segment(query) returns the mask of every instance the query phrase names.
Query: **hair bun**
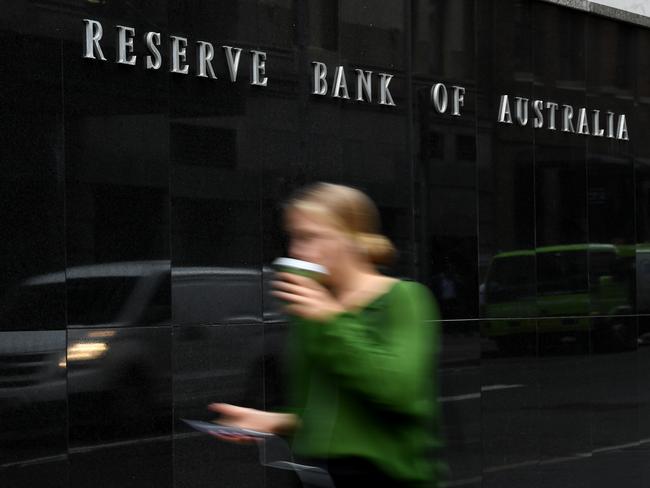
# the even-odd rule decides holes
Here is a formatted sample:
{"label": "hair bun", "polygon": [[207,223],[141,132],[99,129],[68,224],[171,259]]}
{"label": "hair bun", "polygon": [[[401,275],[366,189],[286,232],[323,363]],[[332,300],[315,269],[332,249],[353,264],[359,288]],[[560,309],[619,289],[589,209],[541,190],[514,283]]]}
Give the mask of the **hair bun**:
{"label": "hair bun", "polygon": [[396,252],[395,247],[389,239],[383,235],[374,233],[360,233],[358,237],[358,241],[367,254],[369,260],[375,264],[389,264],[394,260]]}

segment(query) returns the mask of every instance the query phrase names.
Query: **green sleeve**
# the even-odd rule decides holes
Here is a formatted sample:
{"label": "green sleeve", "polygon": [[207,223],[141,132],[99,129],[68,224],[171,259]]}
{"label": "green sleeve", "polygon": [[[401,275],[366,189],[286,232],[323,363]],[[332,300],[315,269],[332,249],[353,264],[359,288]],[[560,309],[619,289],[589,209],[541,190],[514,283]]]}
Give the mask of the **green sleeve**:
{"label": "green sleeve", "polygon": [[287,380],[284,386],[284,392],[287,403],[277,410],[286,413],[292,413],[300,417],[306,404],[309,387],[309,373],[311,366],[307,356],[300,346],[301,342],[305,342],[300,337],[301,334],[299,329],[300,325],[294,321],[290,329],[288,336],[288,341],[284,365],[284,376]]}
{"label": "green sleeve", "polygon": [[[437,351],[436,336],[432,330],[439,325],[428,322],[440,319],[435,300],[424,286],[414,282],[401,282],[387,298],[380,323],[369,324],[362,315],[348,312],[341,313],[326,322],[312,325],[318,328],[319,344],[316,349],[320,365],[336,377],[342,387],[359,392],[363,396],[388,409],[406,413],[420,411],[433,373],[434,355]],[[369,327],[381,327],[381,335],[373,334]]]}

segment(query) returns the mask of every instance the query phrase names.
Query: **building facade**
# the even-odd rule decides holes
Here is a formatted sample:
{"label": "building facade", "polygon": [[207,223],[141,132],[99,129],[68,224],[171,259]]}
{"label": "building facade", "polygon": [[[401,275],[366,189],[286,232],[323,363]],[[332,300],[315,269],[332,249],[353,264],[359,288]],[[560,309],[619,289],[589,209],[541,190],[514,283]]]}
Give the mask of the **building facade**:
{"label": "building facade", "polygon": [[379,204],[384,230],[399,250],[399,261],[386,272],[428,284],[441,305],[444,342],[439,371],[430,381],[440,383],[450,487],[646,487],[650,479],[650,136],[650,19],[588,2],[525,0],[242,0],[236,1],[0,0],[0,227],[3,231],[0,293],[0,487],[292,487],[293,474],[262,466],[257,448],[220,443],[187,429],[181,418],[212,418],[205,405],[217,400],[271,410],[282,404],[282,347],[287,324],[268,294],[271,261],[286,253],[280,203],[295,187],[321,180],[359,186]]}

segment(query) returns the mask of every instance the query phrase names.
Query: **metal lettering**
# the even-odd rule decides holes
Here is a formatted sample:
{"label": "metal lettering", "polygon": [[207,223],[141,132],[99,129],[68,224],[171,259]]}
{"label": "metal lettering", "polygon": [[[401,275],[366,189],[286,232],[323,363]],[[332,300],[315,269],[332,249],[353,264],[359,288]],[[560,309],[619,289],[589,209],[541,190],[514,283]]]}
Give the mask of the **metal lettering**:
{"label": "metal lettering", "polygon": [[380,73],[380,100],[379,104],[386,105],[395,106],[392,96],[389,90],[389,85],[394,75],[384,74],[386,73]]}
{"label": "metal lettering", "polygon": [[313,85],[312,94],[321,96],[326,95],[328,87],[326,78],[327,72],[327,68],[325,64],[321,62],[312,61],[313,71]]}
{"label": "metal lettering", "polygon": [[187,74],[189,70],[189,66],[186,64],[181,65],[181,62],[186,62],[186,53],[187,39],[182,37],[174,36],[169,36],[172,42],[171,47],[172,68],[171,73]]}
{"label": "metal lettering", "polygon": [[569,105],[563,104],[562,115],[562,132],[575,132],[572,119],[573,115],[573,107]]}
{"label": "metal lettering", "polygon": [[445,85],[441,83],[437,83],[432,87],[431,92],[431,100],[437,112],[441,114],[446,112],[448,104],[448,94]]}
{"label": "metal lettering", "polygon": [[609,138],[614,138],[614,113],[610,111],[606,111],[607,117],[607,133],[606,137]]}
{"label": "metal lettering", "polygon": [[528,122],[529,115],[528,114],[528,103],[529,99],[520,97],[515,97],[516,101],[516,119],[521,126],[526,126]]}
{"label": "metal lettering", "polygon": [[359,69],[354,69],[357,74],[357,87],[356,94],[357,92],[356,101],[363,101],[372,102],[372,86],[371,82],[372,76],[373,71],[366,71]]}
{"label": "metal lettering", "polygon": [[512,120],[510,108],[509,103],[509,99],[508,95],[501,95],[499,107],[498,118],[498,122],[503,123],[512,124]]}
{"label": "metal lettering", "polygon": [[133,49],[133,38],[135,34],[134,28],[120,25],[116,25],[118,32],[117,58],[116,63],[120,64],[136,65],[136,56],[132,55]]}
{"label": "metal lettering", "polygon": [[[344,71],[343,66],[337,66],[335,70],[333,86],[332,87],[332,97],[349,99],[349,95]],[[341,96],[341,92],[343,93]]]}
{"label": "metal lettering", "polygon": [[90,19],[83,19],[83,21],[86,25],[85,32],[84,50],[83,57],[90,59],[98,59],[94,56],[96,51],[100,59],[106,62],[106,59],[99,43],[103,35],[103,29],[101,23]]}
{"label": "metal lettering", "polygon": [[[224,45],[221,47],[225,50],[227,65],[229,70],[230,78],[231,82],[235,82],[237,78],[240,57],[242,49]],[[233,57],[233,49],[235,53]]]}
{"label": "metal lettering", "polygon": [[198,48],[197,59],[198,66],[197,67],[197,76],[206,78],[209,77],[213,79],[218,79],[211,64],[214,57],[214,49],[211,43],[203,41],[197,41]]}
{"label": "metal lettering", "polygon": [[146,69],[152,69],[156,70],[160,68],[162,63],[161,54],[157,46],[160,46],[161,41],[161,37],[160,33],[154,32],[147,32],[144,37],[146,46],[151,54],[145,57],[145,65]]}
{"label": "metal lettering", "polygon": [[617,135],[617,139],[622,140],[629,140],[629,138],[626,121],[626,116],[625,114],[621,114],[618,118]]}
{"label": "metal lettering", "polygon": [[592,122],[593,129],[592,134],[593,135],[597,137],[602,137],[604,134],[604,129],[600,127],[600,116],[599,118],[600,111],[598,110],[592,110],[593,115]]}
{"label": "metal lettering", "polygon": [[552,130],[556,130],[556,114],[559,106],[557,103],[551,102],[547,102],[546,105],[547,110],[548,108],[548,112],[549,120],[548,129]]}
{"label": "metal lettering", "polygon": [[263,86],[267,86],[268,79],[265,75],[265,69],[266,53],[261,51],[251,50],[252,55],[251,76],[251,85]]}
{"label": "metal lettering", "polygon": [[542,109],[543,111],[544,103],[542,100],[534,100],[533,103],[534,118],[533,119],[533,126],[535,129],[539,129],[543,127],[544,123],[544,119]]}
{"label": "metal lettering", "polygon": [[588,123],[588,119],[586,111],[586,108],[579,108],[577,127],[578,127],[577,132],[578,134],[589,135],[590,133]]}
{"label": "metal lettering", "polygon": [[460,116],[460,107],[464,107],[464,100],[465,88],[461,86],[452,86],[453,93],[452,98],[453,102],[452,107],[452,111],[451,115],[456,116]]}

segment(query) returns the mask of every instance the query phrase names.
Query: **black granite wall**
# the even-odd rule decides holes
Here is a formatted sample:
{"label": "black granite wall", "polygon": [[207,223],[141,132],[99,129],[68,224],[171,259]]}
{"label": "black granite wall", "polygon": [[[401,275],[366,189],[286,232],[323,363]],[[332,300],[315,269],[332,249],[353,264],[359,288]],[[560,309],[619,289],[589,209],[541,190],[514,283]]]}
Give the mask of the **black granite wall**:
{"label": "black granite wall", "polygon": [[[189,431],[179,418],[211,418],[205,405],[216,400],[269,409],[282,404],[282,347],[286,324],[268,294],[269,263],[286,252],[279,205],[291,190],[316,179],[350,184],[366,190],[380,205],[384,229],[400,250],[399,262],[387,273],[420,280],[434,291],[442,308],[444,345],[440,373],[430,379],[440,383],[452,487],[646,487],[649,481],[650,375],[650,31],[645,27],[537,0],[340,0],[144,1],[110,0],[0,0],[0,375],[0,487],[281,487],[296,483],[289,474],[259,466],[257,448],[220,443]],[[557,130],[550,130],[546,107],[543,128],[535,128],[534,100],[573,106],[576,132],[579,108],[588,107],[590,133],[595,131],[592,109],[600,110],[599,121],[606,128],[606,111],[626,115],[629,140],[565,132],[558,112]],[[312,61],[326,63],[330,85],[336,66],[345,66],[351,100],[312,95]],[[465,88],[460,117],[437,111],[431,100],[432,85],[456,86]],[[102,23],[104,61],[83,58],[84,18]],[[115,63],[118,24],[134,28],[135,66]],[[171,73],[170,36],[187,37],[188,75]],[[215,79],[196,76],[197,40],[213,43]],[[161,69],[145,70],[145,32],[161,32]],[[355,68],[374,71],[373,103],[356,101]],[[252,54],[265,51],[267,86],[251,85]],[[223,45],[242,48],[237,81],[230,81]],[[394,75],[389,88],[396,106],[380,105],[378,72]],[[513,124],[498,123],[500,96],[509,95]],[[527,124],[516,120],[516,97],[529,99]]]}

